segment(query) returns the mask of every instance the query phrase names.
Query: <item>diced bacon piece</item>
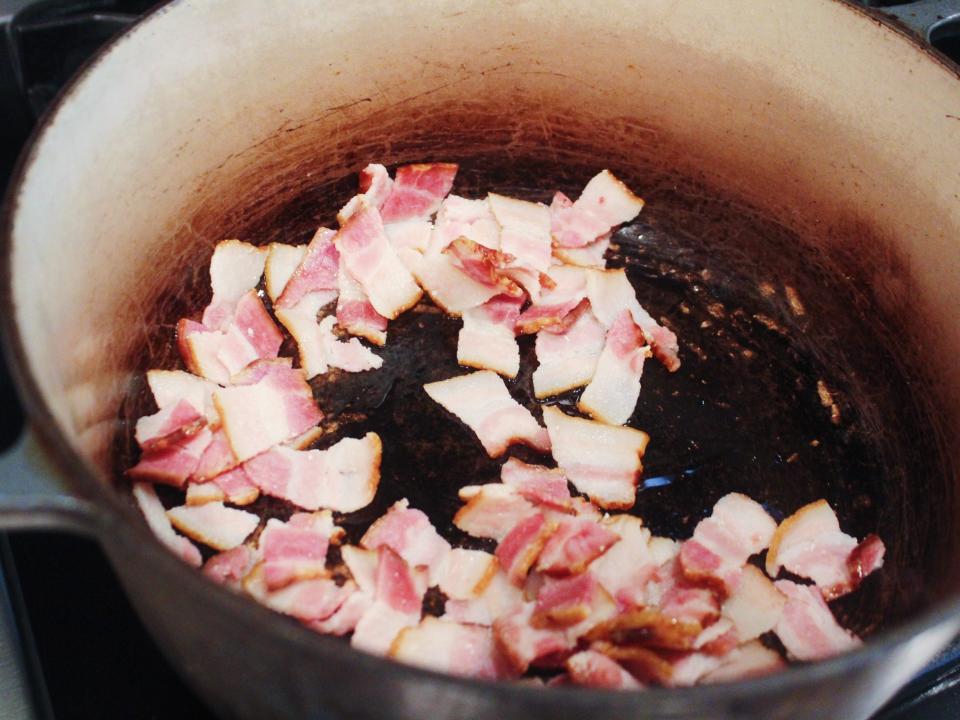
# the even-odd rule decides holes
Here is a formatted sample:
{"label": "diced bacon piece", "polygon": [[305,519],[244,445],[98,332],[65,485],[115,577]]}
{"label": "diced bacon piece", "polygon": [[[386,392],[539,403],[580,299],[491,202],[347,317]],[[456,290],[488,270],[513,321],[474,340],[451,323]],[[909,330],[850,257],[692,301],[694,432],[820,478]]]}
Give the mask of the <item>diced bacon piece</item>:
{"label": "diced bacon piece", "polygon": [[780,524],[772,538],[766,562],[767,572],[774,578],[782,566],[793,574],[813,580],[820,588],[827,599],[833,599],[856,589],[864,577],[883,564],[884,544],[874,535],[858,546],[856,539],[842,532],[836,514],[824,499],[803,507]]}
{"label": "diced bacon piece", "polygon": [[[251,346],[255,352],[257,359],[276,358],[283,339],[282,335],[266,310],[261,300],[254,291],[250,291],[238,300],[232,321],[232,325],[236,330]],[[229,365],[224,363],[230,369]]]}
{"label": "diced bacon piece", "polygon": [[214,392],[214,400],[230,445],[238,461],[242,462],[278,444],[295,437],[316,425],[322,418],[322,414],[314,402],[312,392],[301,370],[296,370],[276,363],[263,365],[265,374],[252,384],[240,385],[219,389]]}
{"label": "diced bacon piece", "polygon": [[181,319],[177,327],[177,343],[182,359],[190,372],[219,384],[227,384],[230,380],[230,373],[217,357],[224,340],[223,332],[209,330],[201,324],[188,319]]}
{"label": "diced bacon piece", "polygon": [[364,614],[370,609],[374,602],[372,595],[361,591],[356,591],[349,595],[333,615],[322,620],[309,621],[308,626],[317,632],[341,636],[353,631]]}
{"label": "diced bacon piece", "polygon": [[466,238],[492,250],[498,250],[500,246],[500,226],[496,221],[486,199],[472,200],[450,194],[443,202],[437,214],[436,221],[429,245],[430,251],[439,252],[445,249],[454,241],[461,237]]}
{"label": "diced bacon piece", "polygon": [[435,582],[437,575],[445,559],[451,550],[450,544],[439,535],[427,517],[421,510],[410,508],[407,499],[400,499],[387,512],[372,524],[361,539],[360,544],[365,548],[372,550],[385,546],[389,547],[413,567],[426,566],[429,571],[431,582]]}
{"label": "diced bacon piece", "polygon": [[755,640],[736,648],[722,658],[722,665],[702,676],[701,681],[708,684],[737,681],[759,677],[777,672],[786,668],[786,664],[780,654],[766,647],[760,642]]}
{"label": "diced bacon piece", "polygon": [[334,243],[335,232],[327,228],[320,227],[307,247],[303,259],[288,281],[283,291],[275,303],[275,308],[291,308],[297,305],[307,294],[319,292],[337,290],[337,274],[339,266],[339,249]]}
{"label": "diced bacon piece", "polygon": [[155,414],[142,417],[137,420],[135,430],[135,438],[142,449],[147,452],[158,451],[195,434],[206,424],[206,417],[185,399],[161,409]]}
{"label": "diced bacon piece", "polygon": [[226,433],[221,426],[213,431],[211,440],[204,450],[190,478],[201,483],[214,478],[236,467],[238,462],[230,446]]}
{"label": "diced bacon piece", "polygon": [[520,354],[514,331],[514,326],[519,315],[523,299],[502,295],[498,295],[480,306],[463,311],[463,326],[458,336],[457,359],[460,365],[481,369],[492,370],[508,378],[514,378],[519,370]]}
{"label": "diced bacon piece", "polygon": [[857,637],[838,624],[817,586],[803,586],[784,579],[773,584],[787,599],[775,631],[790,656],[800,661],[811,661],[825,659],[854,649],[862,643]]}
{"label": "diced bacon piece", "polygon": [[570,678],[574,684],[590,687],[614,690],[635,690],[642,689],[642,685],[620,665],[605,655],[591,650],[585,650],[577,653],[568,658],[565,664]]}
{"label": "diced bacon piece", "polygon": [[417,625],[421,618],[422,599],[426,589],[426,579],[413,571],[403,559],[387,546],[383,546],[378,549],[379,556],[376,579],[375,601],[357,623],[351,642],[353,646],[375,654],[384,655],[388,652],[395,638],[403,628]]}
{"label": "diced bacon piece", "polygon": [[741,570],[749,557],[767,548],[776,529],[776,523],[759,503],[740,493],[731,493],[721,498],[714,506],[711,516],[698,523],[692,538],[681,545],[680,558],[684,572],[688,577],[719,580],[729,589],[735,587]]}
{"label": "diced bacon piece", "polygon": [[239,545],[234,548],[213,556],[204,564],[203,569],[204,574],[219,583],[236,588],[240,587],[242,581],[252,569],[256,561],[256,554],[248,545]]}
{"label": "diced bacon piece", "polygon": [[604,170],[589,181],[577,201],[571,204],[566,196],[555,197],[551,209],[551,227],[553,239],[559,246],[576,248],[589,244],[615,226],[633,220],[645,204],[608,170]]}
{"label": "diced bacon piece", "polygon": [[498,293],[521,299],[525,295],[522,288],[504,274],[503,269],[512,261],[513,257],[495,250],[491,250],[471,240],[464,238],[457,238],[443,252],[451,257],[455,266],[468,277],[483,285],[497,288]]}
{"label": "diced bacon piece", "polygon": [[481,596],[499,570],[499,564],[495,555],[479,550],[472,550],[460,548],[454,548],[445,555],[436,572],[436,584],[448,598],[463,600],[477,599]]}
{"label": "diced bacon piece", "polygon": [[337,215],[338,222],[342,225],[359,207],[362,200],[379,210],[384,204],[391,193],[393,186],[393,182],[384,166],[379,164],[369,164],[360,172],[359,183],[359,195],[353,197],[340,211]]}
{"label": "diced bacon piece", "polygon": [[440,207],[445,197],[450,193],[458,168],[457,164],[445,163],[434,163],[430,164],[414,164],[402,166],[397,168],[392,189],[381,209],[384,222],[390,223],[412,219],[429,219]]}
{"label": "diced bacon piece", "polygon": [[500,565],[514,584],[522,586],[530,569],[547,541],[554,531],[556,526],[549,522],[543,514],[537,513],[522,519],[497,546],[496,555]]}
{"label": "diced bacon piece", "polygon": [[583,207],[577,208],[574,203],[563,192],[556,192],[550,205],[551,231],[552,238],[558,249],[571,249],[583,247],[593,243],[598,238],[609,231],[610,227],[601,219],[597,217],[588,209]]}
{"label": "diced bacon piece", "polygon": [[481,487],[478,492],[470,497],[466,505],[459,510],[454,517],[453,522],[459,529],[474,537],[495,539],[499,542],[522,520],[536,512],[534,506],[524,498],[514,488],[499,484],[488,484]]}
{"label": "diced bacon piece", "polygon": [[344,438],[326,450],[297,450],[281,446],[275,447],[247,461],[243,467],[248,477],[264,494],[286,500],[307,511],[325,508],[344,513],[353,512],[367,506],[374,498],[380,480],[381,441],[376,433],[367,433],[362,439]]}
{"label": "diced bacon piece", "polygon": [[294,514],[286,524],[274,518],[267,521],[266,525],[260,536],[258,546],[263,559],[263,579],[268,590],[272,591],[286,586],[296,581],[324,576],[326,572],[326,557],[331,538],[339,536],[343,532],[335,526],[330,510],[311,514],[302,513]]}
{"label": "diced bacon piece", "polygon": [[499,286],[485,285],[469,277],[456,267],[449,253],[427,251],[412,266],[411,270],[419,283],[428,294],[435,304],[450,315],[459,316],[463,311],[481,305],[500,293]]}
{"label": "diced bacon piece", "polygon": [[493,624],[494,635],[499,647],[518,673],[523,673],[529,668],[530,664],[540,659],[569,652],[574,645],[561,630],[534,627],[531,622],[535,607],[535,603],[527,603],[511,612],[505,613],[496,619]]}
{"label": "diced bacon piece", "polygon": [[465,599],[447,599],[444,618],[456,622],[491,626],[496,619],[510,612],[522,604],[523,596],[521,589],[512,584],[505,573],[497,571],[492,577],[479,598]]}
{"label": "diced bacon piece", "polygon": [[673,668],[670,662],[662,654],[641,645],[628,645],[622,646],[604,641],[598,641],[591,644],[591,649],[601,653],[616,661],[642,682],[649,682],[663,685],[670,683],[673,672]]}
{"label": "diced bacon piece", "polygon": [[420,299],[422,292],[411,274],[402,263],[386,236],[380,214],[372,206],[364,205],[351,216],[336,235],[335,243],[342,256],[345,268],[361,287],[375,310],[388,319],[394,319],[405,310],[413,306]]}
{"label": "diced bacon piece", "polygon": [[597,590],[596,579],[589,573],[582,573],[575,576],[558,580],[547,578],[537,595],[535,612],[532,618],[533,625],[540,627],[551,625],[568,626],[580,624],[589,617],[593,606],[594,595]]}
{"label": "diced bacon piece", "polygon": [[572,501],[566,477],[561,470],[548,468],[538,465],[527,464],[515,458],[509,458],[501,468],[501,481],[506,485],[516,489],[519,494],[532,503],[565,511],[571,508]]}
{"label": "diced bacon piece", "polygon": [[361,287],[344,267],[342,259],[338,277],[339,296],[337,300],[336,321],[343,330],[353,335],[363,337],[374,344],[382,346],[386,341],[387,319],[378,313],[370,303],[368,297]]}
{"label": "diced bacon piece", "polygon": [[312,622],[326,619],[338,610],[356,590],[349,582],[339,587],[333,579],[324,577],[299,581],[267,594],[259,600],[268,607],[278,612],[288,615],[304,622]]}
{"label": "diced bacon piece", "polygon": [[518,332],[529,334],[547,328],[562,332],[565,326],[564,321],[570,313],[577,309],[585,298],[587,293],[586,274],[582,268],[562,265],[551,268],[548,274],[549,278],[555,283],[554,287],[543,292],[537,300],[521,314],[516,326]]}
{"label": "diced bacon piece", "polygon": [[441,381],[425,384],[424,389],[432,399],[457,417],[475,432],[484,448],[490,457],[500,457],[512,443],[519,442],[542,451],[549,450],[549,439],[545,431],[536,421],[530,411],[513,400],[501,378],[492,371],[479,371]]}
{"label": "diced bacon piece", "polygon": [[264,271],[266,291],[272,302],[276,303],[296,270],[302,263],[307,251],[307,245],[292,245],[281,243],[271,243],[268,247],[268,253]]}
{"label": "diced bacon piece", "polygon": [[204,310],[202,315],[201,322],[206,329],[212,331],[225,331],[229,326],[236,308],[237,300],[230,300],[230,301],[214,299]]}
{"label": "diced bacon piece", "polygon": [[582,247],[572,248],[554,246],[553,251],[554,257],[564,263],[577,266],[604,269],[606,265],[606,253],[611,243],[612,233],[608,232],[592,242]]}
{"label": "diced bacon piece", "polygon": [[159,370],[154,369],[146,372],[147,381],[154,399],[159,409],[164,409],[185,400],[200,413],[204,414],[209,425],[219,425],[219,418],[212,401],[212,394],[218,385],[208,380],[184,371],[174,370]]}
{"label": "diced bacon piece", "polygon": [[639,394],[644,361],[649,351],[643,334],[634,322],[629,311],[624,309],[607,331],[605,345],[597,363],[593,378],[582,394],[577,408],[603,422],[614,425],[624,425],[633,414]]}
{"label": "diced bacon piece", "polygon": [[720,615],[720,603],[716,592],[711,588],[691,580],[684,575],[679,558],[674,558],[656,570],[646,588],[646,597],[648,604],[659,607],[663,615],[679,622],[695,623],[703,627],[715,621]]}
{"label": "diced bacon piece", "polygon": [[181,506],[167,510],[167,515],[174,527],[192,539],[218,550],[229,550],[243,543],[259,524],[259,517],[255,514],[225,506],[218,501],[196,506]]}
{"label": "diced bacon piece", "polygon": [[328,364],[332,367],[338,368],[348,372],[359,372],[381,368],[384,360],[360,342],[357,338],[351,338],[347,341],[339,340],[335,336],[333,329],[335,322],[334,316],[328,316],[319,323],[319,331],[321,335],[321,341],[324,345]]}
{"label": "diced bacon piece", "polygon": [[638,645],[655,649],[684,651],[691,649],[702,631],[702,626],[699,622],[687,619],[679,619],[669,616],[653,606],[642,608],[633,608],[617,614],[609,619],[594,626],[584,637],[589,642],[606,641],[619,646],[629,646]]}
{"label": "diced bacon piece", "polygon": [[500,251],[515,257],[514,264],[530,268],[539,272],[545,272],[549,269],[551,260],[550,213],[548,208],[542,204],[520,200],[492,193],[486,197],[493,215],[500,227]]}
{"label": "diced bacon piece", "polygon": [[196,505],[201,505],[210,502],[222,502],[227,499],[223,490],[216,484],[212,482],[189,482],[186,488],[185,499],[186,504],[191,506]]}
{"label": "diced bacon piece", "polygon": [[482,679],[502,679],[514,676],[514,672],[495,644],[492,632],[489,628],[452,622],[427,616],[416,626],[403,629],[394,640],[389,652],[389,656],[402,662],[458,676]]}
{"label": "diced bacon piece", "polygon": [[664,537],[659,537],[655,536],[650,539],[649,545],[651,554],[658,564],[662,566],[679,555],[681,543],[679,541]]}
{"label": "diced bacon piece", "polygon": [[150,483],[134,482],[132,492],[135,500],[142,513],[149,528],[157,538],[162,543],[183,561],[195,567],[200,567],[202,560],[200,552],[187,538],[177,534],[174,530],[164,508],[156,494],[154,487]]}
{"label": "diced bacon piece", "polygon": [[264,270],[268,249],[264,247],[259,247],[237,240],[223,240],[215,247],[210,264],[210,275],[214,301],[237,301],[244,295],[257,287]]}
{"label": "diced bacon piece", "polygon": [[555,395],[589,383],[593,376],[605,342],[605,333],[603,328],[588,310],[579,314],[574,322],[563,333],[547,332],[538,332],[535,347],[537,358],[539,364],[532,377],[536,397],[540,399]]}
{"label": "diced bacon piece", "polygon": [[655,321],[637,300],[635,291],[623,268],[613,270],[587,270],[587,294],[593,313],[605,327],[610,327],[625,308],[629,309],[637,326],[642,330],[652,348],[654,356],[671,372],[676,371],[680,366],[678,341],[675,334]]}
{"label": "diced bacon piece", "polygon": [[536,569],[550,575],[572,575],[583,573],[587,566],[619,541],[620,537],[592,519],[580,518],[573,518],[561,521],[555,533],[551,535],[538,558]]}
{"label": "diced bacon piece", "polygon": [[786,600],[762,571],[751,565],[746,565],[740,575],[739,581],[721,607],[723,616],[732,621],[736,630],[738,639],[741,643],[756,639],[776,626],[780,618]]}
{"label": "diced bacon piece", "polygon": [[558,407],[546,406],[542,412],[550,438],[554,456],[559,466],[578,490],[588,495],[593,502],[603,508],[630,508],[634,504],[637,480],[642,469],[641,459],[650,437],[645,433],[629,427],[616,427],[566,415]]}
{"label": "diced bacon piece", "polygon": [[204,451],[211,441],[212,433],[206,426],[192,436],[184,437],[157,451],[143,453],[138,463],[127,471],[127,475],[134,480],[146,480],[181,487],[194,472]]}
{"label": "diced bacon piece", "polygon": [[627,608],[643,604],[645,586],[660,565],[649,548],[650,534],[638,517],[618,513],[601,521],[602,526],[619,537],[619,541],[589,565],[590,572],[615,599],[621,608]]}
{"label": "diced bacon piece", "polygon": [[275,311],[277,317],[297,342],[300,365],[308,379],[327,372],[330,360],[329,350],[332,340],[331,333],[322,331],[318,319],[321,309],[337,298],[333,291],[320,291],[305,294],[295,306],[287,308],[277,307]]}

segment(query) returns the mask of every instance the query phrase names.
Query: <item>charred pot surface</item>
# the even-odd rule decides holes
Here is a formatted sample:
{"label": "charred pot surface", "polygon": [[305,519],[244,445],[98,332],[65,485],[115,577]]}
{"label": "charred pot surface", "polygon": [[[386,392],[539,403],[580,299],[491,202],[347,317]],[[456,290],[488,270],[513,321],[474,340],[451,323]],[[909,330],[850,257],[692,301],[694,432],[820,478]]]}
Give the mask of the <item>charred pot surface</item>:
{"label": "charred pot surface", "polygon": [[[630,423],[652,435],[636,509],[655,533],[685,539],[722,494],[737,490],[760,500],[778,520],[820,496],[836,508],[846,531],[859,537],[875,531],[889,542],[887,566],[840,604],[839,619],[861,635],[895,623],[941,596],[950,581],[939,562],[945,538],[955,532],[933,394],[911,347],[894,333],[917,311],[908,301],[897,308],[879,301],[863,277],[882,243],[865,231],[817,243],[755,209],[695,181],[676,177],[643,157],[635,165],[614,167],[648,201],[639,221],[618,231],[608,257],[610,267],[625,266],[643,304],[680,337],[683,367],[671,375],[655,362],[648,365],[639,403]],[[316,445],[323,448],[341,436],[376,431],[384,441],[381,489],[372,505],[340,520],[353,541],[397,499],[407,497],[454,543],[479,546],[452,526],[460,486],[498,480],[500,462],[490,460],[472,435],[426,396],[421,385],[461,373],[456,363],[458,320],[448,318],[426,301],[391,324],[382,370],[360,374],[336,373],[316,378],[312,384],[330,433]],[[264,199],[245,194],[224,216],[203,208],[192,226],[202,228],[207,245],[198,245],[184,275],[175,276],[140,329],[146,341],[127,364],[136,371],[121,413],[112,467],[119,473],[134,461],[133,422],[152,404],[141,373],[151,367],[180,367],[173,336],[178,317],[197,313],[210,299],[205,271],[210,245],[224,236],[255,241],[305,242],[320,223],[334,226],[333,213],[354,190],[355,174],[314,183],[309,174]],[[471,197],[490,189],[546,202],[555,188],[575,195],[598,167],[578,145],[552,158],[482,152],[444,157],[462,163],[454,192]],[[530,372],[536,365],[531,338],[521,339],[522,372],[510,389],[519,401],[534,409]],[[285,519],[291,508],[266,497],[252,509]],[[418,159],[416,139],[394,150],[407,160]],[[528,460],[550,460],[514,447],[513,453]],[[566,394],[555,402],[575,403],[575,394]],[[379,156],[355,157],[358,166]]]}

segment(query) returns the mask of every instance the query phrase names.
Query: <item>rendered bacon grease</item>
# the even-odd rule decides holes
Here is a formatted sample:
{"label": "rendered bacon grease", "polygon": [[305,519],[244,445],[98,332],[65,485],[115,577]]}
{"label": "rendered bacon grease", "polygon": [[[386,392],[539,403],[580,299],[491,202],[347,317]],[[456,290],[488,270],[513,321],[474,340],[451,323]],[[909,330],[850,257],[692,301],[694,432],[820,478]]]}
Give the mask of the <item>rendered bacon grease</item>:
{"label": "rendered bacon grease", "polygon": [[[677,337],[642,308],[623,269],[606,269],[604,256],[615,228],[637,216],[644,203],[607,170],[592,178],[575,201],[558,192],[549,206],[494,194],[472,200],[451,194],[456,164],[400,166],[393,177],[379,164],[361,172],[360,192],[338,212],[339,229],[319,228],[308,245],[256,247],[233,239],[217,244],[210,267],[213,298],[199,318],[181,320],[176,337],[186,370],[156,369],[146,375],[158,410],[135,424],[141,459],[128,472],[148,526],[174,553],[206,574],[321,633],[345,636],[358,648],[436,670],[481,679],[517,679],[535,671],[535,682],[625,690],[726,681],[764,675],[796,661],[824,659],[858,646],[860,640],[837,623],[827,602],[848,593],[883,563],[884,545],[876,535],[859,541],[845,533],[827,502],[815,500],[778,525],[758,502],[734,492],[720,499],[688,540],[654,537],[632,509],[649,435],[626,425],[637,404],[645,362],[652,356],[672,372],[680,369]],[[464,373],[424,385],[424,393],[472,431],[499,471],[500,482],[462,486],[454,525],[469,535],[496,543],[494,553],[450,546],[421,511],[402,499],[371,524],[356,546],[346,544],[336,516],[368,507],[378,491],[382,448],[379,436],[341,437],[323,450],[313,449],[323,416],[306,381],[330,371],[375,372],[384,363],[374,348],[389,342],[389,321],[423,300],[462,320],[456,357]],[[531,377],[538,408],[522,406],[510,391],[521,366],[517,336],[534,333],[537,365]],[[262,494],[284,501],[292,511],[286,522],[243,510]],[[553,457],[555,467],[532,465],[508,455],[518,443]],[[153,488],[157,482],[183,491],[182,505],[165,509]],[[574,412],[550,403],[550,397],[583,387]],[[279,357],[283,325],[297,343],[298,358]],[[429,588],[443,595],[442,612],[423,610]]]}

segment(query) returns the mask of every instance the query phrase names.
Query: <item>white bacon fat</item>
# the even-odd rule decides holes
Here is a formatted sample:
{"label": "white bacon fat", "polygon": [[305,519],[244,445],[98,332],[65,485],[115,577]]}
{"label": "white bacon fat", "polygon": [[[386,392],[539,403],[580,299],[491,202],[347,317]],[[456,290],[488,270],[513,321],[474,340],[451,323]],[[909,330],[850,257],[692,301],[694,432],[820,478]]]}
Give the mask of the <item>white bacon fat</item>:
{"label": "white bacon fat", "polygon": [[528,410],[514,401],[503,382],[495,373],[488,371],[480,371],[428,384],[423,388],[433,400],[455,415],[475,432],[490,457],[501,456],[512,443],[519,442],[541,450],[549,449],[549,441],[544,430]]}
{"label": "white bacon fat", "polygon": [[514,327],[519,316],[522,299],[499,295],[480,306],[463,311],[463,326],[458,336],[457,359],[460,365],[481,369],[491,370],[512,379],[518,374],[520,363],[520,354],[515,335]]}
{"label": "white bacon fat", "polygon": [[222,502],[212,502],[196,506],[184,506],[173,508],[167,511],[167,516],[174,527],[192,539],[218,550],[229,550],[243,543],[259,524],[260,520],[256,514],[224,506]]}
{"label": "white bacon fat", "polygon": [[582,393],[577,408],[598,420],[613,425],[624,425],[633,414],[639,395],[641,378],[645,357],[649,351],[641,331],[635,324],[629,310],[624,310],[607,331],[603,350],[600,355],[591,382]]}
{"label": "white bacon fat", "polygon": [[538,400],[588,384],[593,377],[605,342],[605,331],[589,310],[581,313],[573,323],[562,332],[538,332],[535,347],[538,365],[532,376],[535,394]]}

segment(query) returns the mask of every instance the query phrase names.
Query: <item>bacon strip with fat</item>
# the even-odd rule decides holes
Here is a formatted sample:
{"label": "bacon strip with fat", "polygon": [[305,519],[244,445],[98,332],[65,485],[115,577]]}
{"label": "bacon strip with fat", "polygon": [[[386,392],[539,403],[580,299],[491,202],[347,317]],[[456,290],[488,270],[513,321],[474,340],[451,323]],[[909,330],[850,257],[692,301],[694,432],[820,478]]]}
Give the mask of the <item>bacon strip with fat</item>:
{"label": "bacon strip with fat", "polygon": [[431,583],[436,582],[441,567],[451,550],[450,544],[440,536],[425,514],[420,510],[409,507],[409,503],[405,498],[394,503],[386,513],[375,521],[360,540],[361,547],[374,550],[384,546],[389,547],[413,567],[427,566]]}
{"label": "bacon strip with fat", "polygon": [[633,507],[637,481],[642,468],[641,459],[649,439],[646,433],[632,428],[610,426],[581,418],[568,416],[555,406],[545,406],[542,411],[551,442],[553,455],[559,466],[577,489],[589,496],[594,503],[605,509]]}
{"label": "bacon strip with fat", "polygon": [[634,322],[629,310],[624,309],[607,331],[604,347],[598,359],[592,379],[581,395],[577,408],[598,420],[613,425],[624,425],[632,415],[639,397],[641,376],[645,359],[649,351],[642,333]]}
{"label": "bacon strip with fat", "polygon": [[605,331],[590,311],[580,313],[572,324],[562,332],[538,332],[535,346],[538,365],[532,376],[535,396],[540,399],[559,394],[589,383],[593,377],[605,343]]}
{"label": "bacon strip with fat", "polygon": [[773,584],[787,598],[782,614],[774,630],[791,657],[803,661],[822,660],[854,649],[862,643],[857,637],[839,625],[817,586],[803,586],[784,579]]}
{"label": "bacon strip with fat", "polygon": [[514,401],[500,377],[491,371],[479,371],[441,381],[425,384],[424,389],[433,400],[455,415],[475,433],[490,457],[500,457],[513,442],[519,442],[543,451],[549,450],[549,438],[528,410]]}
{"label": "bacon strip with fat", "polygon": [[402,662],[454,675],[483,679],[502,679],[512,677],[516,674],[496,646],[491,629],[486,627],[462,624],[427,616],[416,627],[408,627],[400,631],[390,647],[389,656]]}
{"label": "bacon strip with fat", "polygon": [[390,223],[412,219],[428,219],[441,208],[441,203],[451,190],[458,168],[457,164],[447,163],[433,163],[429,164],[413,164],[397,167],[391,192],[380,209],[384,222]]}
{"label": "bacon strip with fat", "polygon": [[173,526],[192,539],[218,550],[229,550],[243,543],[246,539],[259,525],[260,519],[256,514],[233,508],[226,507],[221,501],[192,506],[187,505],[169,509],[166,514]]}
{"label": "bacon strip with fat", "polygon": [[522,299],[499,294],[480,306],[462,311],[463,324],[458,337],[457,360],[460,365],[474,368],[491,370],[509,378],[516,378],[520,363],[520,353],[514,330],[515,323],[520,313]]}

